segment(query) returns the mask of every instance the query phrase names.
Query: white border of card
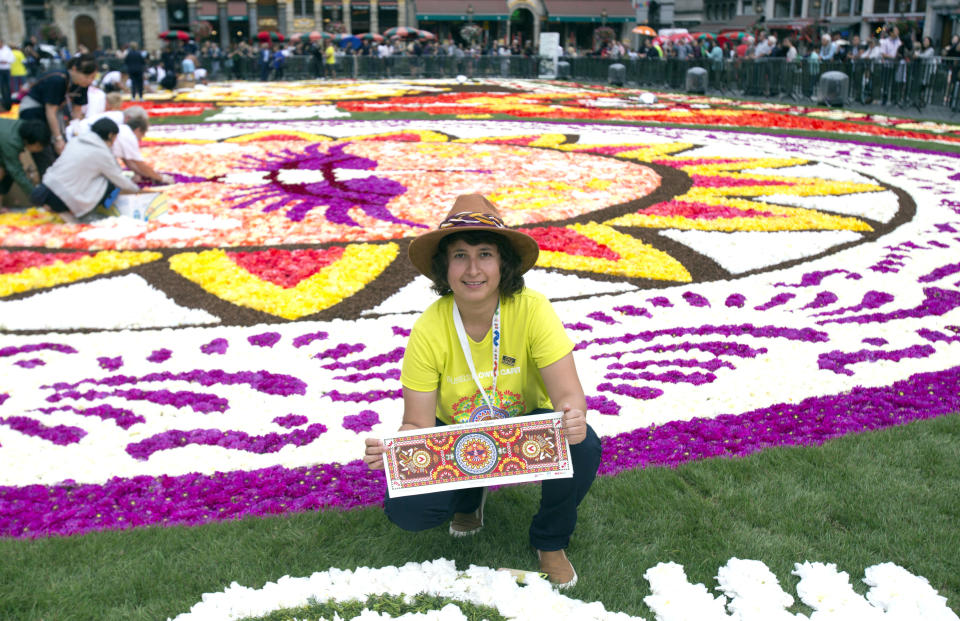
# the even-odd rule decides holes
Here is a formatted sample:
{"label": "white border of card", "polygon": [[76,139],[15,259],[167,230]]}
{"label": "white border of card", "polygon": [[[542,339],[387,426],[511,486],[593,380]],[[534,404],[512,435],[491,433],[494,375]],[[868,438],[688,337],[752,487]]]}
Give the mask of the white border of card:
{"label": "white border of card", "polygon": [[[391,498],[467,488],[538,481],[547,479],[570,478],[574,475],[568,440],[562,428],[562,413],[554,412],[545,414],[494,420],[398,432],[382,438],[384,445],[384,463],[388,494]],[[551,420],[558,437],[563,443],[567,459],[560,461],[559,468],[516,474],[490,474],[481,479],[462,481],[445,481],[405,488],[398,486],[390,474],[397,471],[396,440],[412,436],[421,436],[436,433],[447,434],[451,432],[470,431],[478,431],[506,424],[515,425],[524,425],[541,421]]]}

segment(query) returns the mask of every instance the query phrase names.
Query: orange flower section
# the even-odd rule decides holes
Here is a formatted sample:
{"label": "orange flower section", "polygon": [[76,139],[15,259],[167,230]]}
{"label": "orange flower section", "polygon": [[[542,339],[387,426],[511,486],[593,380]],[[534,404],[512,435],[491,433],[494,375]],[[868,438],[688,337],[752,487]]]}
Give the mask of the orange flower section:
{"label": "orange flower section", "polygon": [[378,245],[370,244],[354,244],[346,246],[340,258],[294,286],[284,287],[263,279],[245,270],[220,249],[210,250],[197,253],[180,253],[169,259],[171,269],[216,296],[229,302],[290,320],[313,314],[331,307],[356,293],[380,275],[398,254],[398,246],[392,243]]}

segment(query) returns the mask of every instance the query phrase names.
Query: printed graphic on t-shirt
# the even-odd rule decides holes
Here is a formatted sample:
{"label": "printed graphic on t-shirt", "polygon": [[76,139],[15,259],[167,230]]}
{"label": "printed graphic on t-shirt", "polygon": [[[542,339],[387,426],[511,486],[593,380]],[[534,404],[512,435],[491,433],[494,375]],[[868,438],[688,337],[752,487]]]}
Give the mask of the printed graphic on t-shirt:
{"label": "printed graphic on t-shirt", "polygon": [[455,424],[492,420],[522,415],[525,411],[525,404],[522,395],[505,390],[497,392],[493,397],[493,411],[490,410],[479,390],[453,403],[452,419]]}

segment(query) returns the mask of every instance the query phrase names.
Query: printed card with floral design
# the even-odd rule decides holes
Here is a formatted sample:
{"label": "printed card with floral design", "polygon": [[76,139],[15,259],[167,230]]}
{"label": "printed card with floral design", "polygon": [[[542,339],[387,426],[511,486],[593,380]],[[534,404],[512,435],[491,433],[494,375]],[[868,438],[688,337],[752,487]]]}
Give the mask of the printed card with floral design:
{"label": "printed card with floral design", "polygon": [[528,482],[552,478],[568,478],[573,476],[569,446],[562,427],[561,412],[439,427],[428,430],[405,431],[384,439],[384,460],[389,496],[396,497],[497,484]]}

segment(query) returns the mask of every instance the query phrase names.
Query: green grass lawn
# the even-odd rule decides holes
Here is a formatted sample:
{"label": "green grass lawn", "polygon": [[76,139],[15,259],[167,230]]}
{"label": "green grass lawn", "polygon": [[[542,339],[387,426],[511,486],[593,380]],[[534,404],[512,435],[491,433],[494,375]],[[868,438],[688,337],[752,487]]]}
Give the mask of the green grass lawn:
{"label": "green grass lawn", "polygon": [[[580,575],[580,583],[568,593],[577,599],[602,601],[607,609],[654,618],[642,600],[650,591],[642,573],[660,561],[682,563],[690,579],[714,588],[716,571],[731,557],[759,559],[768,565],[788,592],[795,594],[796,578],[789,573],[796,561],[835,562],[861,593],[864,568],[890,560],[929,580],[955,611],[960,609],[960,414],[877,432],[850,436],[813,448],[775,448],[745,459],[701,461],[674,469],[654,468],[598,480],[581,508],[578,530],[568,552]],[[535,554],[527,542],[527,525],[536,508],[536,485],[502,488],[489,497],[485,530],[475,538],[451,539],[443,527],[415,535],[405,534],[388,523],[379,509],[333,511],[169,529],[155,528],[36,540],[0,540],[0,620],[165,619],[187,611],[206,592],[223,590],[231,581],[257,588],[284,575],[304,576],[333,567],[381,566],[446,557],[464,569],[470,564],[536,569]]]}

